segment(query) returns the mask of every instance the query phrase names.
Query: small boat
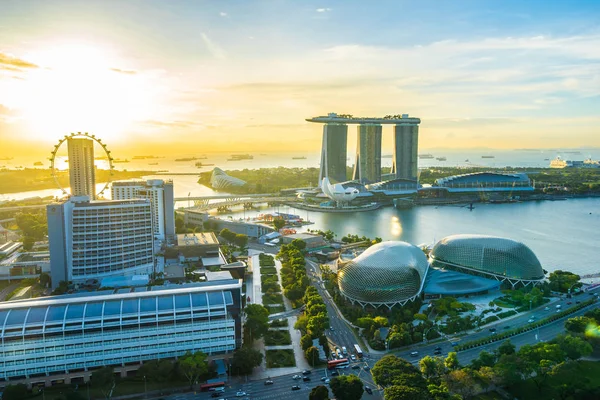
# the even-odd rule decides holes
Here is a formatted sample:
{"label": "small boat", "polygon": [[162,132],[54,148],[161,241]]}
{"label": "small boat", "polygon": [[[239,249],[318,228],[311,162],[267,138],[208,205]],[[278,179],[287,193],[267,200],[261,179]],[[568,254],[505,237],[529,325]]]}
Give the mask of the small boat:
{"label": "small boat", "polygon": [[186,158],[180,158],[173,160],[177,162],[194,161],[199,159],[195,157],[188,157]]}
{"label": "small boat", "polygon": [[230,156],[232,158],[227,161],[234,160],[250,160],[254,158],[252,155],[248,154],[234,154]]}
{"label": "small boat", "polygon": [[431,154],[420,154],[417,156],[421,159],[432,159],[435,157]]}
{"label": "small boat", "polygon": [[128,163],[131,162],[127,159],[115,159],[114,158],[113,163]]}
{"label": "small boat", "polygon": [[36,162],[32,165],[37,166],[43,166],[43,163],[39,161]]}
{"label": "small boat", "polygon": [[443,156],[441,157],[437,157],[436,160],[441,161],[446,161],[447,159],[447,158]]}
{"label": "small boat", "polygon": [[492,155],[491,155],[482,155],[481,158],[486,159],[492,159],[496,157]]}
{"label": "small boat", "polygon": [[292,159],[297,160],[303,160],[307,158],[303,156],[299,157],[292,157]]}
{"label": "small boat", "polygon": [[469,162],[469,159],[465,159],[465,162]]}

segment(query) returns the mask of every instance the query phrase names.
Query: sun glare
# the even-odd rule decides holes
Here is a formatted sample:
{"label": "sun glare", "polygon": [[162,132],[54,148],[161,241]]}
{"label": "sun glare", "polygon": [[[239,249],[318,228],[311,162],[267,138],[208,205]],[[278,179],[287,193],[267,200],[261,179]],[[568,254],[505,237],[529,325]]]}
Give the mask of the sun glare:
{"label": "sun glare", "polygon": [[15,93],[16,105],[22,112],[23,117],[30,126],[30,130],[35,137],[50,139],[73,131],[85,131],[96,134],[107,140],[117,140],[124,131],[136,121],[150,118],[153,112],[152,87],[144,77],[132,71],[117,69],[122,63],[108,52],[89,44],[71,44],[51,46],[31,54],[30,58],[41,67],[30,72],[25,84],[25,89]]}

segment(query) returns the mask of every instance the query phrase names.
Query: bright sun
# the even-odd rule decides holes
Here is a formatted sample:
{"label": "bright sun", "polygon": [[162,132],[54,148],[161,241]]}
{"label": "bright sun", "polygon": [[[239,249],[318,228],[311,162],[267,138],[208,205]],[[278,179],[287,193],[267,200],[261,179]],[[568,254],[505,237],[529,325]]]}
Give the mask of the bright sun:
{"label": "bright sun", "polygon": [[108,52],[87,44],[66,44],[47,47],[30,55],[29,59],[41,66],[30,73],[23,85],[13,95],[17,108],[21,110],[23,119],[30,126],[32,136],[49,139],[61,136],[70,132],[81,131],[93,133],[107,141],[116,140],[136,121],[150,119],[155,111],[154,95],[152,86],[146,77],[131,71],[126,71],[115,69],[122,63]]}

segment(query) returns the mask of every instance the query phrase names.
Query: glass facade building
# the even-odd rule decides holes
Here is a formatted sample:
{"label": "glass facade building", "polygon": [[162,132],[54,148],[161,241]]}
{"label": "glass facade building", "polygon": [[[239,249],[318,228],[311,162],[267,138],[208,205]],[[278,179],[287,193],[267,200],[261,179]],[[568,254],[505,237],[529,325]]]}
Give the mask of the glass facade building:
{"label": "glass facade building", "polygon": [[391,173],[397,178],[406,179],[416,181],[418,178],[418,140],[419,122],[415,122],[411,120],[407,120],[407,122],[398,124],[394,126],[393,146],[393,156]]}
{"label": "glass facade building", "polygon": [[370,125],[362,124],[357,126],[357,150],[353,174],[353,179],[365,184],[377,182],[381,181],[381,159],[382,137],[382,125]]}
{"label": "glass facade building", "polygon": [[229,353],[241,344],[240,306],[241,302],[241,280],[228,279],[220,281],[172,286],[129,288],[0,303],[0,381],[16,381],[62,374],[70,374],[105,366],[123,367],[127,365],[139,365],[144,361],[182,356],[187,352],[201,351],[209,355]]}
{"label": "glass facade building", "polygon": [[369,305],[375,307],[383,305],[390,308],[396,305],[403,305],[416,299],[421,292],[429,265],[426,257],[421,249],[406,242],[393,242],[389,241],[373,245],[353,260],[340,264],[340,269],[338,273],[338,281],[341,294],[353,303],[357,303],[363,306]]}
{"label": "glass facade building", "polygon": [[458,271],[492,278],[502,281],[507,281],[513,286],[517,283],[527,284],[540,282],[544,277],[543,268],[534,253],[524,244],[510,239],[498,237],[481,235],[453,235],[440,240],[433,248],[431,254],[434,266],[442,268],[453,269]]}
{"label": "glass facade building", "polygon": [[346,163],[347,159],[347,135],[348,127],[346,124],[328,123],[323,126],[323,131],[322,148],[320,169],[319,186],[324,178],[328,177],[332,183],[337,183],[347,181]]}
{"label": "glass facade building", "polygon": [[226,172],[219,168],[214,168],[212,172],[211,179],[210,183],[211,183],[212,188],[217,189],[226,189],[232,187],[240,187],[246,185],[246,182],[238,178],[233,177],[228,175]]}

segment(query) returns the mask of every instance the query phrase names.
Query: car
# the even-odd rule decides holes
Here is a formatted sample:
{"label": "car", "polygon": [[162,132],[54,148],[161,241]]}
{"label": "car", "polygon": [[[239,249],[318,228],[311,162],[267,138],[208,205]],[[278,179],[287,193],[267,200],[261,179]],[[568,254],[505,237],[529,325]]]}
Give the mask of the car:
{"label": "car", "polygon": [[322,376],[320,380],[324,382],[327,378],[328,377],[323,376],[323,378]]}
{"label": "car", "polygon": [[497,334],[496,330],[495,332],[494,330],[491,334],[492,336]]}
{"label": "car", "polygon": [[303,370],[302,373],[303,375],[307,375],[311,374],[311,371],[309,370]]}
{"label": "car", "polygon": [[532,318],[531,317],[528,321],[528,323],[532,323],[536,321]]}
{"label": "car", "polygon": [[503,329],[507,330],[511,328],[511,326],[510,325],[506,325],[506,327],[505,325]]}
{"label": "car", "polygon": [[437,347],[433,350],[437,351],[441,351],[442,349],[442,348],[438,346],[439,347]]}
{"label": "car", "polygon": [[292,379],[297,380],[303,378],[299,375],[293,375]]}
{"label": "car", "polygon": [[367,365],[363,367],[363,370],[368,371],[370,371],[370,367]]}
{"label": "car", "polygon": [[334,327],[330,327],[330,331],[334,331],[335,330]]}
{"label": "car", "polygon": [[294,391],[300,390],[301,388],[299,387],[301,386],[296,385],[292,386],[291,390]]}
{"label": "car", "polygon": [[353,354],[350,356],[352,361],[356,361],[356,356]]}
{"label": "car", "polygon": [[441,355],[442,353],[442,351],[440,350],[435,350],[434,353],[434,355]]}
{"label": "car", "polygon": [[311,380],[311,378],[307,376],[305,376],[302,378],[304,382],[312,381]]}
{"label": "car", "polygon": [[570,300],[568,303],[567,301],[567,305],[571,305],[572,303]]}
{"label": "car", "polygon": [[355,370],[360,369],[360,366],[358,365],[353,365],[352,368],[353,369]]}
{"label": "car", "polygon": [[334,376],[339,376],[339,372],[334,370],[334,371],[331,372],[331,375]]}
{"label": "car", "polygon": [[330,379],[328,378],[327,377],[324,381],[325,384],[329,384],[330,383]]}
{"label": "car", "polygon": [[420,354],[416,351],[414,351],[410,353],[410,356],[412,357],[416,357]]}
{"label": "car", "polygon": [[576,304],[580,304],[581,302],[580,301],[576,301]]}
{"label": "car", "polygon": [[213,398],[221,397],[222,395],[221,393],[217,392],[213,392],[211,395],[212,399]]}
{"label": "car", "polygon": [[455,347],[456,346],[459,344],[456,342],[451,342],[451,346]]}
{"label": "car", "polygon": [[364,389],[368,394],[372,394],[373,393],[371,388],[367,386],[366,385]]}
{"label": "car", "polygon": [[560,313],[561,311],[562,310],[558,309],[557,308],[556,313]]}
{"label": "car", "polygon": [[549,307],[545,307],[544,309],[545,311],[549,311],[551,309]]}
{"label": "car", "polygon": [[266,380],[264,383],[265,386],[269,385],[273,385],[274,383],[274,381],[270,380]]}
{"label": "car", "polygon": [[239,391],[236,393],[236,397],[242,397],[246,396],[246,392],[242,391]]}

